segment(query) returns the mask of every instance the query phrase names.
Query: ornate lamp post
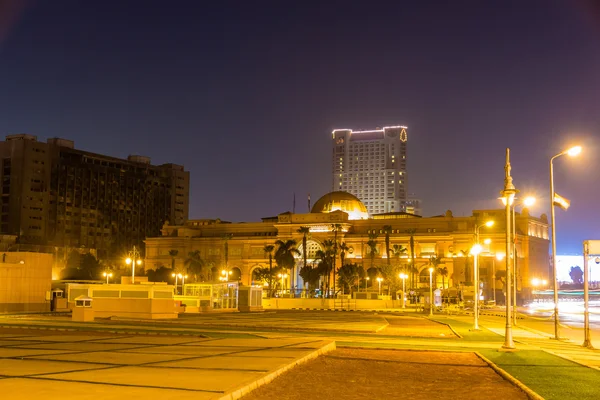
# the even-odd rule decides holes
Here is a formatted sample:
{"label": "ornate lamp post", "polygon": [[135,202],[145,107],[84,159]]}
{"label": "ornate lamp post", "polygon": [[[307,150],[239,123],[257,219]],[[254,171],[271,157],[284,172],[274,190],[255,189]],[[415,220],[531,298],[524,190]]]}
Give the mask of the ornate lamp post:
{"label": "ornate lamp post", "polygon": [[126,260],[125,261],[127,265],[131,265],[132,267],[132,278],[131,283],[134,284],[135,282],[135,268],[137,264],[138,266],[142,264],[142,260],[139,251],[136,246],[133,246],[133,250],[129,252],[129,254]]}
{"label": "ornate lamp post", "polygon": [[515,196],[518,192],[513,183],[512,178],[510,173],[511,169],[510,160],[510,149],[507,147],[506,152],[505,173],[504,188],[501,194],[505,205],[506,227],[506,253],[507,257],[506,262],[506,317],[505,340],[502,348],[507,349],[514,349],[515,347],[512,335],[511,300],[511,270],[508,257],[511,251],[511,217],[510,213],[512,204]]}
{"label": "ornate lamp post", "polygon": [[105,272],[104,271],[103,276],[106,277],[106,284],[110,283],[109,282],[109,278],[112,278],[113,274],[110,272]]}
{"label": "ornate lamp post", "polygon": [[434,270],[433,266],[428,269],[430,276],[430,300],[430,310],[429,315],[430,317],[433,316],[433,286],[432,277]]}

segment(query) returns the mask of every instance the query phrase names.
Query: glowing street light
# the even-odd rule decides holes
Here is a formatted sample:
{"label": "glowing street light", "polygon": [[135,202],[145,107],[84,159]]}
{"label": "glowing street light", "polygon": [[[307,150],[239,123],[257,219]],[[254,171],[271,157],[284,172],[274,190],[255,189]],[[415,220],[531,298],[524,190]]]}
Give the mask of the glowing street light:
{"label": "glowing street light", "polygon": [[405,309],[406,301],[405,284],[406,280],[408,277],[408,275],[404,273],[400,273],[399,276],[403,283],[403,290],[402,295],[403,299],[402,304],[402,308]]}
{"label": "glowing street light", "polygon": [[493,220],[489,220],[484,223],[480,225],[475,225],[475,242],[469,253],[474,256],[473,269],[474,267],[474,287],[475,291],[474,300],[474,315],[473,330],[479,330],[478,322],[479,304],[479,261],[478,256],[483,250],[482,246],[479,243],[479,232],[480,228],[485,227],[491,227],[495,224]]}
{"label": "glowing street light", "polygon": [[125,261],[126,265],[131,265],[132,269],[132,278],[131,283],[134,284],[135,282],[135,268],[137,264],[138,266],[142,264],[142,260],[140,254],[140,253],[136,246],[133,246],[133,250],[129,252],[128,256]]}
{"label": "glowing street light", "polygon": [[376,280],[378,281],[379,287],[379,295],[381,295],[381,283],[383,280],[383,278],[381,277],[377,277]]}
{"label": "glowing street light", "polygon": [[553,163],[554,159],[555,159],[566,154],[572,157],[580,154],[582,150],[581,146],[574,146],[550,158],[550,191],[551,225],[551,235],[552,257],[551,259],[553,270],[554,308],[554,321],[555,339],[559,340],[559,326],[558,303],[558,283],[557,274],[556,251],[556,234],[555,213],[554,206],[557,204],[556,199],[557,194],[555,192],[554,186]]}
{"label": "glowing street light", "polygon": [[433,292],[432,277],[434,270],[433,266],[428,269],[430,276],[430,311],[429,315],[430,317],[433,316]]}
{"label": "glowing street light", "polygon": [[104,271],[103,276],[106,277],[106,284],[110,283],[109,282],[109,278],[112,278],[113,274],[110,272],[105,272]]}
{"label": "glowing street light", "polygon": [[368,280],[369,282],[370,278],[368,275],[365,279],[365,291],[367,291],[368,290],[367,286],[368,284]]}

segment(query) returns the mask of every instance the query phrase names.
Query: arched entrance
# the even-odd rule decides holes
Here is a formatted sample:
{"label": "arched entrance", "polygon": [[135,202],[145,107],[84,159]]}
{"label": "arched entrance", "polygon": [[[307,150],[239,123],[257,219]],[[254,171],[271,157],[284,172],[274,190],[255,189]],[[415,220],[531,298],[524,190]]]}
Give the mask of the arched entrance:
{"label": "arched entrance", "polygon": [[231,273],[229,279],[231,281],[240,281],[242,276],[241,271],[238,267],[234,267],[230,269]]}

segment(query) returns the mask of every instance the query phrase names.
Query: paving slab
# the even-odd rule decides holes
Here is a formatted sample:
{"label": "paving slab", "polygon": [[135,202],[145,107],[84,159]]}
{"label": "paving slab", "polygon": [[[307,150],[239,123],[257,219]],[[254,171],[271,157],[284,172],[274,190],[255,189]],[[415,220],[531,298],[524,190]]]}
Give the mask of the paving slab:
{"label": "paving slab", "polygon": [[63,343],[43,343],[18,346],[19,348],[36,349],[44,349],[78,351],[106,351],[135,348],[139,346],[133,345],[121,344],[80,342],[70,343]]}
{"label": "paving slab", "polygon": [[13,348],[9,348],[5,347],[0,349],[0,358],[15,357],[23,357],[37,355],[59,354],[63,354],[69,351],[64,350],[59,350],[37,349],[31,349]]}
{"label": "paving slab", "polygon": [[7,379],[0,379],[0,392],[10,395],[14,393],[16,398],[28,399],[63,400],[67,397],[79,400],[120,400],[124,399],[131,400],[148,400],[152,399],[169,400],[207,400],[216,398],[215,393],[176,390],[170,389],[108,385],[85,383],[32,379],[11,378]]}
{"label": "paving slab", "polygon": [[302,338],[271,339],[267,340],[263,339],[234,339],[226,338],[191,344],[189,345],[198,346],[209,346],[232,347],[269,347],[269,348],[307,344],[313,342],[313,340]]}
{"label": "paving slab", "polygon": [[30,359],[79,362],[86,362],[108,364],[133,365],[171,361],[181,359],[188,356],[182,355],[156,354],[138,353],[111,352],[83,352],[79,353],[64,354],[48,355],[38,355],[25,358]]}
{"label": "paving slab", "polygon": [[100,339],[107,336],[89,335],[80,335],[70,334],[66,335],[58,334],[53,334],[49,335],[41,335],[29,336],[20,338],[20,340],[34,341],[55,342],[82,342],[95,340]]}
{"label": "paving slab", "polygon": [[259,350],[259,347],[248,348],[244,347],[222,347],[194,346],[174,345],[172,346],[159,346],[146,348],[130,349],[121,350],[120,352],[127,353],[163,354],[181,355],[188,356],[205,356],[227,354],[243,351]]}
{"label": "paving slab", "polygon": [[151,366],[156,367],[191,368],[204,369],[219,369],[236,371],[241,370],[268,372],[286,365],[290,363],[290,358],[273,357],[268,355],[260,357],[217,356],[168,362],[157,363]]}
{"label": "paving slab", "polygon": [[231,371],[187,369],[183,368],[173,369],[145,367],[120,367],[88,372],[84,371],[49,375],[46,377],[53,379],[70,381],[93,382],[111,384],[131,385],[144,387],[149,386],[176,389],[199,390],[223,392],[233,389],[239,385],[246,384],[260,379],[265,373],[248,371]]}
{"label": "paving slab", "polygon": [[134,337],[112,338],[98,339],[93,342],[96,343],[109,343],[132,344],[156,344],[160,345],[177,344],[191,344],[208,340],[210,339],[195,337],[178,337],[166,336],[168,337],[160,336],[136,336]]}
{"label": "paving slab", "polygon": [[297,349],[289,348],[276,348],[265,350],[261,350],[241,352],[237,352],[232,355],[226,355],[227,358],[232,356],[239,357],[267,357],[290,358],[299,358],[309,354],[314,351],[311,349],[301,348]]}
{"label": "paving slab", "polygon": [[[59,372],[85,370],[102,368],[106,367],[101,364],[75,363],[69,363],[54,361],[19,359],[3,359],[0,363],[0,375],[9,376],[21,376],[43,374],[51,374]],[[86,372],[86,374],[93,374],[89,372]],[[92,373],[95,374],[97,370]]]}

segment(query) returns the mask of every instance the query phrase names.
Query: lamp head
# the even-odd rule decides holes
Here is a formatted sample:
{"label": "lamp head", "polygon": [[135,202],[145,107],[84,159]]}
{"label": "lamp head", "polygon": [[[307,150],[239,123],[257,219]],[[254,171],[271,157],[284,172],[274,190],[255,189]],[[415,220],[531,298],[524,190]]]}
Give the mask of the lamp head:
{"label": "lamp head", "polygon": [[484,244],[489,245],[491,243],[491,239],[490,238],[487,238],[484,240]]}
{"label": "lamp head", "polygon": [[171,276],[174,277],[177,275],[174,273],[172,273]]}
{"label": "lamp head", "polygon": [[103,276],[106,277],[107,275],[106,271],[105,273],[104,271]]}
{"label": "lamp head", "polygon": [[128,266],[130,263],[131,265],[132,259],[128,257],[129,258],[126,258],[125,262]]}
{"label": "lamp head", "polygon": [[496,259],[499,261],[501,261],[505,258],[505,254],[499,253],[496,254]]}
{"label": "lamp head", "polygon": [[570,156],[572,157],[576,156],[580,154],[582,150],[582,147],[580,146],[575,146],[569,149],[568,149],[566,153]]}
{"label": "lamp head", "polygon": [[141,265],[142,264],[142,260],[140,259],[137,260],[137,265]]}
{"label": "lamp head", "polygon": [[494,225],[494,221],[492,220],[485,222],[485,226],[488,227],[492,227]]}
{"label": "lamp head", "polygon": [[535,287],[539,286],[540,284],[540,280],[537,278],[533,278],[531,281],[532,285]]}
{"label": "lamp head", "polygon": [[427,270],[431,273],[435,272],[434,271],[434,268],[432,267],[431,267]]}

